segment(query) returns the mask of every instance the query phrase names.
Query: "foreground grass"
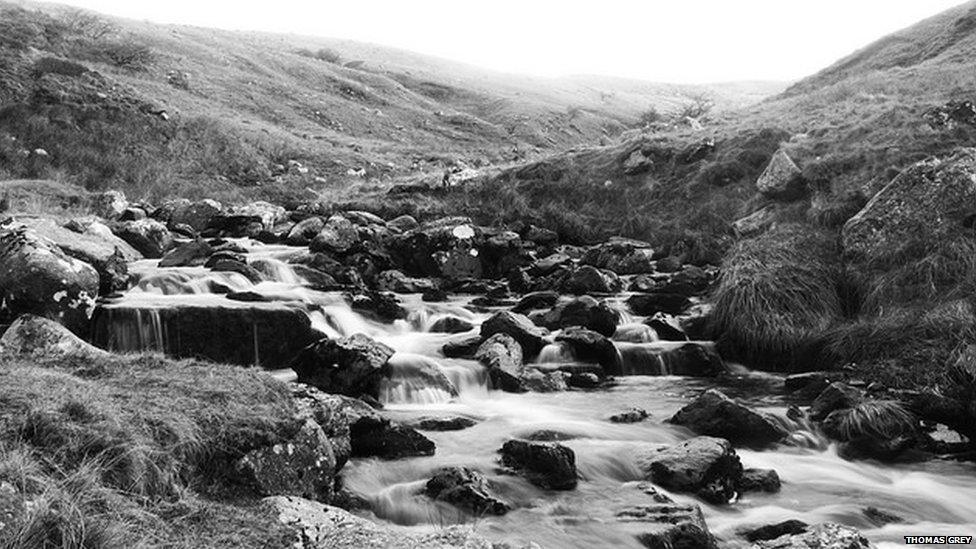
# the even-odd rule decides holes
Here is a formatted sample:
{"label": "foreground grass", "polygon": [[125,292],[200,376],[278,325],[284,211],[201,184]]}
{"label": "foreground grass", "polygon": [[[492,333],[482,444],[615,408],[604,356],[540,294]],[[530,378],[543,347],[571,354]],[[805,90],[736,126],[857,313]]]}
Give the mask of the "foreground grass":
{"label": "foreground grass", "polygon": [[253,448],[278,441],[296,430],[292,405],[285,386],[257,372],[190,361],[171,361],[155,355],[48,362],[3,359],[0,363],[0,482],[12,486],[29,503],[27,512],[0,531],[0,547],[264,547],[281,546],[288,533],[258,506],[258,498],[223,474],[229,463]]}

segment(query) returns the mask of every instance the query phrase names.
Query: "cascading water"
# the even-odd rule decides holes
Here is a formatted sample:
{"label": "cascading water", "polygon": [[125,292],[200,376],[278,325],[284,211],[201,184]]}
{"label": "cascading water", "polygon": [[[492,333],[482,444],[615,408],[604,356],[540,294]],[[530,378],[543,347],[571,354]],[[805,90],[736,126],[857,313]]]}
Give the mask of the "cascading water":
{"label": "cascading water", "polygon": [[[787,402],[775,393],[751,391],[740,382],[757,376],[742,368],[725,380],[673,376],[666,354],[684,343],[656,341],[637,319],[627,314],[614,338],[624,375],[613,388],[594,391],[512,394],[489,390],[485,369],[473,360],[444,358],[439,349],[455,335],[429,332],[434,322],[448,314],[472,323],[475,332],[487,315],[468,311],[462,301],[443,304],[422,303],[418,296],[400,296],[411,317],[391,325],[370,321],[350,308],[341,295],[312,291],[288,274],[285,247],[253,247],[249,256],[268,280],[255,285],[233,273],[213,273],[201,268],[157,269],[153,261],[137,264],[138,285],[121,299],[101,307],[116,348],[172,351],[159,343],[175,340],[164,318],[166,309],[183,306],[285,309],[306,315],[312,332],[336,338],[362,332],[394,348],[390,378],[381,385],[385,414],[404,422],[432,416],[461,416],[479,421],[475,426],[458,431],[424,433],[438,446],[435,455],[394,461],[352,460],[342,471],[345,487],[371,501],[376,518],[403,524],[443,525],[472,519],[454,508],[419,495],[434,470],[446,466],[468,466],[489,475],[497,493],[514,507],[506,516],[477,519],[479,534],[520,547],[531,541],[555,548],[641,547],[630,526],[621,523],[616,514],[624,508],[649,504],[648,496],[636,486],[642,478],[634,450],[646,444],[672,444],[688,438],[688,432],[665,421],[702,390],[724,383],[720,388],[778,419],[791,433],[787,443],[762,452],[738,450],[745,467],[775,468],[784,483],[780,494],[747,493],[732,506],[701,505],[707,522],[724,547],[748,547],[735,532],[793,518],[812,523],[828,520],[853,525],[882,547],[900,546],[904,535],[976,532],[976,466],[942,461],[911,465],[888,465],[844,461],[811,424],[785,419]],[[509,438],[539,431],[554,433],[574,451],[582,480],[576,490],[557,493],[540,490],[517,476],[497,475],[497,450]],[[272,299],[273,303],[240,304],[212,291],[217,284],[235,291],[250,291]],[[537,361],[556,364],[576,360],[566,345],[552,342],[543,349]],[[623,425],[610,422],[608,416],[636,405],[652,414],[645,422]],[[870,505],[902,517],[901,523],[878,527],[863,514]],[[702,504],[692,496],[669,493],[679,503]]]}

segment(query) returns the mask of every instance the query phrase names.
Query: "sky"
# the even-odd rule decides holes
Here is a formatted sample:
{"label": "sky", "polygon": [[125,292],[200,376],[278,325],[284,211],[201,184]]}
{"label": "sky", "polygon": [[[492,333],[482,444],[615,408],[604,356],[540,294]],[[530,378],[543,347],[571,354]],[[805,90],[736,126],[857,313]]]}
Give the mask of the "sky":
{"label": "sky", "polygon": [[67,4],[134,19],[236,30],[257,30],[351,39],[397,47],[503,71],[541,75],[598,74],[674,83],[700,83],[751,80],[795,80],[815,72],[880,37],[962,2],[958,0],[594,0],[588,2],[539,0],[318,0],[213,1],[199,0],[61,0]]}

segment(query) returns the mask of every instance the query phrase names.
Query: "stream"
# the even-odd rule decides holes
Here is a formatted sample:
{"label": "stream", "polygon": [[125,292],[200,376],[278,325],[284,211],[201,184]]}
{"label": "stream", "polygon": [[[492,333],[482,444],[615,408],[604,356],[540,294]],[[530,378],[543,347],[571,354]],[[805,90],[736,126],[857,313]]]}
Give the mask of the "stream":
{"label": "stream", "polygon": [[[373,519],[426,529],[469,520],[452,507],[435,502],[418,493],[434,470],[443,466],[468,466],[484,472],[514,509],[504,516],[473,519],[476,530],[490,539],[523,544],[533,541],[546,548],[641,547],[630,524],[616,520],[618,510],[647,503],[648,496],[636,486],[643,478],[631,451],[643,443],[669,444],[693,437],[693,433],[664,421],[706,388],[717,387],[755,409],[783,417],[790,402],[782,391],[782,378],[730,364],[731,374],[718,379],[669,376],[654,354],[640,351],[675,344],[654,341],[653,333],[620,345],[626,371],[645,375],[620,376],[615,386],[600,390],[515,394],[491,390],[481,365],[471,360],[444,358],[439,348],[455,335],[428,332],[433,322],[448,314],[478,325],[492,312],[474,312],[465,297],[454,297],[447,303],[424,303],[417,294],[400,296],[409,318],[388,324],[372,321],[350,308],[340,293],[311,291],[286,263],[300,249],[241,241],[248,250],[248,261],[270,280],[254,284],[240,274],[189,267],[159,268],[154,260],[137,261],[129,267],[137,282],[128,293],[100,303],[102,310],[127,310],[127,314],[107,315],[114,350],[170,352],[158,311],[179,306],[250,308],[291,307],[306,312],[313,328],[333,338],[362,332],[395,349],[393,375],[380,392],[386,415],[405,422],[423,417],[464,416],[477,420],[476,426],[457,431],[423,433],[437,444],[435,456],[388,461],[354,458],[342,471],[345,487],[373,503]],[[779,494],[749,493],[730,506],[712,506],[687,495],[669,493],[677,502],[700,504],[710,529],[723,547],[749,547],[735,532],[795,518],[811,524],[830,521],[857,527],[878,547],[902,547],[905,535],[976,535],[976,465],[938,460],[904,466],[844,460],[812,426],[795,425],[788,442],[763,451],[737,450],[745,467],[775,468],[784,484]],[[516,476],[498,474],[497,451],[508,438],[548,429],[571,437],[561,443],[574,450],[581,479],[577,489],[564,492],[545,491]],[[418,363],[435,363],[457,387],[459,397],[426,385],[412,375]],[[608,417],[635,406],[650,412],[650,419],[634,424],[613,424]],[[878,527],[862,512],[869,505],[902,518],[902,522]],[[255,303],[230,300],[214,288],[254,292],[271,301]],[[540,361],[557,362],[572,360],[559,346],[551,345],[540,354]],[[275,370],[274,375],[287,381],[295,377],[290,370]],[[644,320],[624,313],[625,325]]]}

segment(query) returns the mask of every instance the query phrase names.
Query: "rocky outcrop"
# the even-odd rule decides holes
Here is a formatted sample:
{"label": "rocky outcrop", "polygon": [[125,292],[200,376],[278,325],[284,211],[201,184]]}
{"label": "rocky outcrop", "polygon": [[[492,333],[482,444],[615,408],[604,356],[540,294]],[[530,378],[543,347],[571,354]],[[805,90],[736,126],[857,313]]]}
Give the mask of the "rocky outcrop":
{"label": "rocky outcrop", "polygon": [[575,462],[575,453],[570,449],[555,442],[533,442],[522,440],[511,440],[506,442],[500,450],[503,465],[517,471],[531,483],[546,489],[557,490],[570,490],[576,487],[578,480]]}
{"label": "rocky outcrop", "polygon": [[948,158],[924,160],[906,169],[873,197],[861,211],[845,223],[842,232],[842,242],[845,254],[854,259],[868,261],[882,261],[908,244],[931,247],[959,232],[971,229],[976,225],[976,149],[965,149]]}
{"label": "rocky outcrop", "polygon": [[489,481],[480,473],[472,469],[460,467],[450,467],[436,471],[434,475],[425,485],[425,492],[427,496],[435,500],[445,502],[464,510],[476,516],[493,515],[503,515],[509,511],[510,506],[492,493]]}
{"label": "rocky outcrop", "polygon": [[493,549],[493,544],[473,532],[473,528],[458,526],[443,527],[427,533],[387,524],[381,525],[356,516],[339,508],[297,497],[275,496],[262,500],[268,511],[282,523],[294,530],[294,539],[289,541],[289,546],[298,549],[357,549],[374,548],[395,549],[415,549],[420,547],[434,549],[451,549],[461,547],[468,549]]}
{"label": "rocky outcrop", "polygon": [[793,200],[803,195],[806,190],[801,171],[784,150],[780,149],[775,153],[764,171],[757,180],[756,185],[760,193],[770,198],[784,200]]}
{"label": "rocky outcrop", "polygon": [[754,446],[762,446],[774,443],[784,438],[788,433],[773,418],[753,411],[741,403],[728,397],[718,390],[710,389],[677,412],[669,421],[674,424],[686,427],[698,434],[724,438],[735,444]]}
{"label": "rocky outcrop", "polygon": [[709,437],[697,437],[676,445],[640,450],[637,458],[638,466],[645,472],[645,478],[669,490],[693,493],[709,503],[718,504],[728,503],[736,493],[742,474],[742,465],[730,442],[724,439]]}
{"label": "rocky outcrop", "polygon": [[790,534],[768,541],[759,541],[754,547],[758,549],[871,549],[876,547],[859,532],[852,528],[832,523],[824,523],[808,527],[803,533]]}
{"label": "rocky outcrop", "polygon": [[92,266],[67,255],[51,241],[24,227],[20,226],[0,232],[0,302],[6,313],[14,317],[27,313],[35,314],[57,320],[75,333],[88,334],[89,320],[100,286],[99,275]]}
{"label": "rocky outcrop", "polygon": [[311,385],[326,392],[356,397],[361,395],[378,396],[381,379],[389,374],[388,362],[394,351],[389,347],[375,341],[363,334],[357,334],[340,340],[324,339],[310,345],[301,351],[291,363],[292,369],[297,373],[299,382]]}
{"label": "rocky outcrop", "polygon": [[261,496],[281,495],[296,496],[328,502],[332,495],[337,462],[330,441],[316,421],[307,420],[296,434],[289,440],[249,452],[236,463],[235,471],[240,481],[252,487]]}

